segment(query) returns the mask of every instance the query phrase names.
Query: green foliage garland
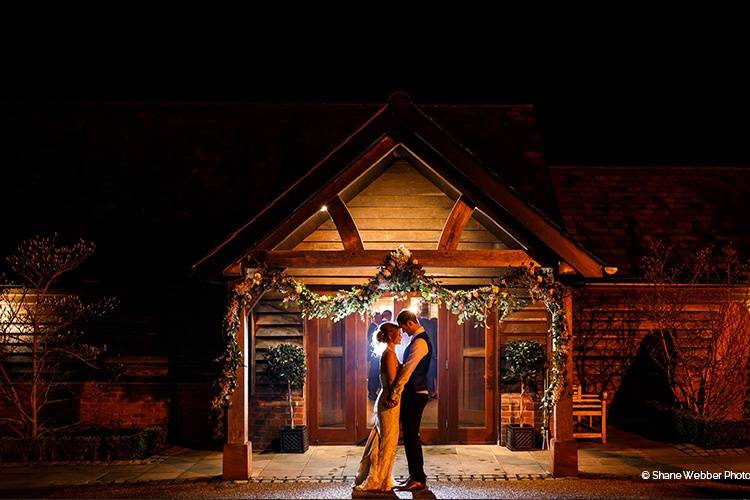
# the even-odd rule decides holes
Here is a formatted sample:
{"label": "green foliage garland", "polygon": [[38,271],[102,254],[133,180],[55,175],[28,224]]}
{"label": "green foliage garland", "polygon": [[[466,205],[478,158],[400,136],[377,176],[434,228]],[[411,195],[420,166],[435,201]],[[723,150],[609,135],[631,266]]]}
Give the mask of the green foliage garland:
{"label": "green foliage garland", "polygon": [[492,281],[490,285],[468,290],[448,290],[432,277],[426,275],[423,268],[409,250],[402,245],[388,255],[376,274],[363,285],[358,285],[335,294],[318,294],[282,271],[261,266],[236,283],[231,292],[223,322],[226,345],[224,352],[217,360],[223,367],[215,383],[211,408],[215,421],[215,432],[218,437],[224,433],[224,416],[232,394],[237,387],[236,372],[244,364],[237,339],[240,322],[240,311],[250,306],[268,290],[276,290],[282,294],[284,303],[296,303],[305,318],[329,318],[336,322],[354,313],[365,316],[383,294],[392,293],[403,300],[409,292],[418,292],[424,301],[435,304],[445,303],[449,311],[456,316],[459,324],[472,319],[484,325],[488,312],[498,307],[500,320],[504,319],[508,314],[523,307],[527,301],[513,292],[526,287],[532,300],[543,301],[552,317],[550,331],[553,348],[550,382],[542,400],[546,421],[564,389],[569,339],[563,306],[563,288],[555,279],[550,269],[542,268],[531,263],[512,269],[502,277]]}

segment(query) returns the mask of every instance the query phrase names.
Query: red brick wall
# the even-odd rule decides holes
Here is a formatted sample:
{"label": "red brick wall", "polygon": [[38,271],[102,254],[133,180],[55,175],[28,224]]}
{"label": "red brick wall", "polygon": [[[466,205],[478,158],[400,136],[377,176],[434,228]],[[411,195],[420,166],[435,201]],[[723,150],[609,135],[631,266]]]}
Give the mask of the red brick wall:
{"label": "red brick wall", "polygon": [[[521,398],[519,393],[501,393],[500,415],[501,419],[501,434],[500,439],[501,445],[505,445],[506,431],[507,424],[520,424],[519,414]],[[543,414],[538,399],[528,393],[524,395],[524,425],[533,425],[538,433],[541,429],[541,425],[543,421]]]}
{"label": "red brick wall", "polygon": [[171,442],[185,446],[207,445],[213,443],[213,432],[209,415],[209,409],[212,392],[212,383],[177,383],[174,388],[171,413],[169,421],[170,429],[169,437]]}
{"label": "red brick wall", "polygon": [[81,386],[80,409],[80,420],[83,425],[92,425],[113,428],[141,427],[167,424],[169,419],[169,400],[167,387],[154,384],[147,384],[127,383],[121,384],[86,382]]}
{"label": "red brick wall", "polygon": [[[50,414],[56,425],[70,424],[78,421],[85,426],[98,426],[112,429],[161,425],[167,425],[170,419],[169,412],[171,386],[164,384],[83,382],[85,383],[71,383],[63,388],[75,397],[70,403],[63,406],[59,405],[49,407]],[[0,397],[0,415],[7,414],[12,415],[15,411]],[[177,411],[182,412],[190,409],[177,407]]]}
{"label": "red brick wall", "polygon": [[[249,431],[254,450],[268,450],[276,448],[280,430],[289,424],[289,408],[286,400],[278,399],[268,399],[256,397],[250,399],[250,407]],[[306,425],[306,411],[302,395],[293,396],[295,404],[295,425]]]}

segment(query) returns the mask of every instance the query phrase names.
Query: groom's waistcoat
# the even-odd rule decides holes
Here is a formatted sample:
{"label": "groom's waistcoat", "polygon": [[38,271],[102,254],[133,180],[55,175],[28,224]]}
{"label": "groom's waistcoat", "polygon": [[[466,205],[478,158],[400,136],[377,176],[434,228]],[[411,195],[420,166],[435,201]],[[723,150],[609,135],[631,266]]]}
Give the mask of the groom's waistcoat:
{"label": "groom's waistcoat", "polygon": [[426,355],[420,360],[407,383],[405,384],[404,391],[408,391],[415,392],[428,390],[427,378],[429,366],[431,361],[433,348],[430,341],[429,337],[426,332],[421,332],[413,337],[409,345],[405,350],[402,359],[407,360],[411,352],[411,349],[416,339],[422,339],[427,343],[428,351]]}

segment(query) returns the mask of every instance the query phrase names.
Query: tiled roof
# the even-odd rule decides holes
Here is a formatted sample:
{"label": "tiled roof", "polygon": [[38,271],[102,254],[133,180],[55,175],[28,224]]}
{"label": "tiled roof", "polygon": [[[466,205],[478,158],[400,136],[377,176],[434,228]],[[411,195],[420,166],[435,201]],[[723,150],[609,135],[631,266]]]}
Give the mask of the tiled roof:
{"label": "tiled roof", "polygon": [[621,275],[636,274],[649,239],[660,239],[673,244],[677,252],[687,255],[705,246],[733,243],[744,256],[750,256],[750,168],[732,167],[627,167],[551,166],[550,170],[565,227],[569,234],[607,264],[619,267]]}
{"label": "tiled roof", "polygon": [[[3,143],[6,163],[15,166],[4,180],[16,188],[5,193],[9,207],[26,203],[33,192],[45,213],[43,220],[28,211],[29,221],[20,216],[8,235],[51,230],[94,236],[103,250],[114,245],[129,245],[123,251],[133,254],[133,267],[140,260],[153,259],[155,266],[169,257],[181,272],[267,204],[369,118],[383,104],[250,104],[246,103],[124,104],[36,104],[5,106]],[[706,243],[734,241],[745,254],[750,256],[750,218],[742,208],[750,206],[750,169],[713,167],[593,167],[559,166],[545,168],[540,138],[534,126],[533,107],[525,105],[417,105],[433,120],[553,220],[561,220],[568,232],[595,256],[627,273],[637,267],[646,237],[667,237],[687,253]],[[503,141],[517,146],[528,161],[525,168],[505,162],[501,155]]]}

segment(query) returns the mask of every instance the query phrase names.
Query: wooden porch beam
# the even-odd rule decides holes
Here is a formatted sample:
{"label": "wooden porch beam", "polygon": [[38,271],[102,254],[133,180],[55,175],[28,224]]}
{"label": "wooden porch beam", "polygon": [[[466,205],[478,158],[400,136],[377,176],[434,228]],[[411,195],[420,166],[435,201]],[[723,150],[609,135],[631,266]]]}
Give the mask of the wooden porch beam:
{"label": "wooden porch beam", "polygon": [[438,250],[456,250],[460,241],[463,232],[474,210],[474,206],[469,204],[465,196],[461,195],[456,201],[448,217],[445,222],[438,245]]}
{"label": "wooden porch beam", "polygon": [[227,276],[240,276],[242,273],[242,266],[241,262],[234,262],[233,264],[229,266],[225,269],[223,274]]}
{"label": "wooden porch beam", "polygon": [[[340,173],[334,177],[329,179],[318,192],[311,195],[304,204],[302,208],[297,210],[269,234],[256,244],[258,248],[272,248],[318,210],[321,206],[334,197],[360,175],[383,158],[398,145],[391,137],[386,136],[381,138],[363,154]],[[301,179],[294,187],[302,188],[297,185],[303,184]],[[335,153],[339,153],[338,149]]]}
{"label": "wooden porch beam", "polygon": [[[300,267],[307,268],[380,266],[390,251],[384,250],[336,251],[318,251],[276,250],[274,251],[258,251],[251,253],[251,261],[263,262],[270,267]],[[421,266],[464,267],[516,267],[533,261],[523,250],[490,249],[488,250],[413,250],[412,253]]]}
{"label": "wooden porch beam", "polygon": [[344,249],[350,251],[360,251],[364,250],[364,246],[356,224],[346,206],[340,196],[336,196],[327,203],[327,210],[333,221],[341,238]]}

